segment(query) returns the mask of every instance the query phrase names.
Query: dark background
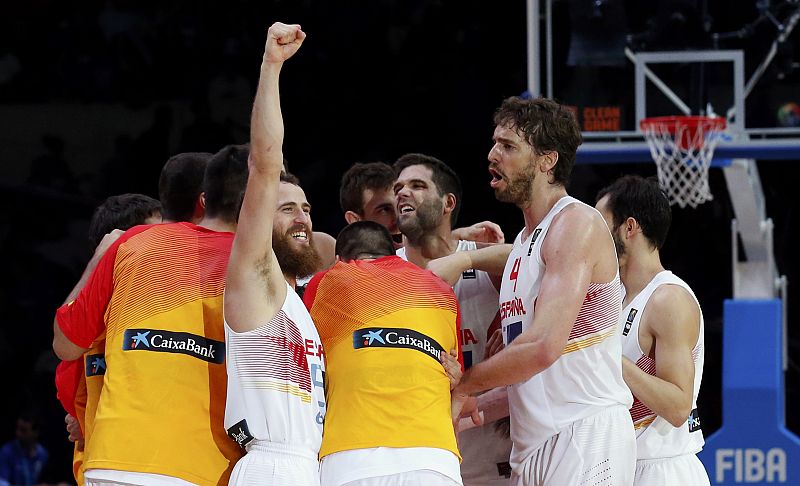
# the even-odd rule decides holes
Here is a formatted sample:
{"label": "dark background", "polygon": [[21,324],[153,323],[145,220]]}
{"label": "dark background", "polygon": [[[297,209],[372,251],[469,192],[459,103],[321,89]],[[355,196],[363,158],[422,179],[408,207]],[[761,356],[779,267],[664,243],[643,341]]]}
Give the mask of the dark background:
{"label": "dark background", "polygon": [[[491,146],[492,113],[504,97],[521,94],[526,88],[525,1],[360,0],[347,2],[315,1],[74,1],[37,0],[4,3],[0,17],[0,151],[3,208],[0,229],[4,275],[0,292],[0,307],[5,311],[0,336],[3,399],[0,403],[0,442],[12,438],[17,412],[33,409],[46,419],[42,440],[53,456],[44,480],[69,480],[71,452],[52,381],[56,360],[50,349],[53,314],[75,283],[90,255],[85,233],[93,208],[109,195],[135,191],[157,197],[157,177],[166,158],[181,151],[216,151],[225,144],[247,142],[249,109],[255,89],[267,26],[276,20],[301,24],[309,36],[298,56],[286,64],[281,83],[286,130],[285,153],[292,171],[299,175],[313,208],[314,229],[334,234],[344,225],[338,206],[338,179],[355,161],[392,161],[408,151],[437,155],[458,171],[465,189],[460,225],[488,219],[501,224],[510,242],[523,225],[518,209],[496,202],[489,188],[486,155]],[[748,77],[762,59],[777,30],[760,16],[755,1],[600,1],[554,1],[555,93],[560,100],[577,106],[618,104],[623,107],[623,129],[632,129],[632,67],[620,58],[621,47],[648,50],[721,47],[746,49]],[[700,406],[706,435],[720,426],[721,302],[731,295],[730,221],[733,215],[722,173],[712,169],[711,186],[716,199],[694,210],[674,210],[674,225],[662,256],[665,264],[692,285],[703,306],[706,322],[706,367]],[[776,258],[791,284],[800,280],[796,259],[790,259],[793,244],[791,228],[799,204],[791,192],[797,169],[793,161],[759,163],[769,216],[775,220]],[[748,126],[775,127],[778,106],[800,100],[796,32],[790,38],[748,101]],[[731,81],[710,70],[680,65],[660,72],[698,111]],[[571,193],[592,204],[597,190],[623,173],[655,174],[654,164],[576,166]],[[787,377],[788,411],[797,408],[797,323],[790,313],[791,369]],[[771,1],[770,10],[781,19],[793,5]],[[742,35],[715,42],[711,33],[742,30]],[[655,109],[667,113],[670,107],[655,99]],[[797,416],[789,414],[789,426],[798,430]],[[795,291],[789,309],[798,308]]]}

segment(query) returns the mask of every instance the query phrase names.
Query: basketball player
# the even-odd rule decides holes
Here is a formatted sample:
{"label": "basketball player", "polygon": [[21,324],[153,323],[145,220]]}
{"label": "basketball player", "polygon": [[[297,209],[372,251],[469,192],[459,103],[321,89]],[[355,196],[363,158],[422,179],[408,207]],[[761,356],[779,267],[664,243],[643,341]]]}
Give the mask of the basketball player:
{"label": "basketball player", "polygon": [[387,229],[376,222],[362,221],[349,224],[337,237],[337,254],[340,261],[331,268],[316,275],[309,284],[304,300],[319,331],[326,354],[328,406],[321,451],[321,477],[323,486],[414,485],[461,485],[458,450],[450,416],[450,382],[440,360],[458,345],[458,305],[451,288],[431,273],[396,257],[393,242]]}
{"label": "basketball player", "polygon": [[626,175],[599,192],[597,206],[610,228],[616,244],[622,282],[626,290],[621,317],[623,346],[623,376],[635,397],[631,413],[637,438],[637,456],[635,484],[644,486],[689,485],[709,485],[709,477],[696,455],[704,444],[696,402],[701,382],[704,360],[703,316],[695,295],[687,284],[662,266],[659,252],[666,238],[671,220],[670,203],[655,180]]}
{"label": "basketball player", "polygon": [[[397,251],[398,256],[424,268],[430,260],[459,252],[474,250],[479,246],[475,242],[453,239],[452,230],[460,208],[462,191],[460,181],[454,171],[440,160],[430,156],[419,154],[406,154],[395,161],[394,168],[398,176],[394,186],[399,228],[403,235],[404,247]],[[484,271],[465,268],[453,287],[461,309],[462,349],[466,369],[482,360],[490,338],[499,328],[497,281],[499,274],[494,277]],[[463,459],[461,466],[462,477],[466,485],[508,484],[511,443],[502,424],[491,422],[480,427],[465,431],[458,436]]]}
{"label": "basketball player", "polygon": [[[105,372],[104,339],[98,339],[81,359],[60,362],[56,370],[55,377],[58,398],[67,413],[65,420],[70,439],[75,445],[73,455],[73,474],[79,484],[83,485],[83,453],[85,438],[93,427],[93,421]],[[109,246],[126,230],[134,226],[144,224],[155,224],[161,222],[162,205],[156,200],[143,194],[124,194],[109,197],[95,209],[89,224],[89,242],[93,255],[84,272],[84,280],[89,277]]]}
{"label": "basketball player", "polygon": [[[347,223],[364,220],[377,222],[387,228],[392,235],[396,248],[402,247],[402,236],[397,227],[397,216],[394,205],[393,186],[396,179],[396,173],[392,167],[382,162],[356,163],[342,176],[340,187],[340,205]],[[487,243],[500,243],[504,241],[504,236],[500,227],[496,224],[489,221],[485,221],[466,227],[453,229],[452,238]]]}
{"label": "basketball player", "polygon": [[502,278],[500,304],[505,348],[491,358],[468,369],[453,392],[454,412],[458,412],[471,394],[507,384],[511,423],[513,483],[527,485],[590,484],[632,485],[635,462],[635,435],[627,412],[633,399],[622,378],[621,351],[617,322],[621,306],[621,294],[614,244],[604,220],[596,210],[567,195],[566,187],[582,135],[571,111],[548,99],[506,98],[495,115],[494,145],[489,153],[491,186],[499,200],[517,205],[523,211],[525,227],[516,238]]}
{"label": "basketball player", "polygon": [[284,132],[278,86],[279,75],[284,62],[296,53],[306,36],[300,26],[275,23],[269,28],[251,120],[250,173],[240,215],[238,230],[231,252],[224,303],[227,348],[228,386],[225,426],[229,434],[247,453],[236,465],[230,481],[231,485],[263,484],[274,485],[319,485],[318,456],[325,410],[323,350],[316,330],[307,310],[294,290],[294,278],[276,257],[279,244],[289,245],[290,251],[305,249],[311,252],[309,208],[301,189],[295,184],[280,181],[283,165],[282,146]]}
{"label": "basketball player", "polygon": [[111,244],[82,290],[78,286],[65,305],[58,309],[54,325],[54,350],[61,359],[78,359],[98,337],[104,336],[106,369],[94,424],[85,444],[85,477],[87,485],[213,485],[226,482],[240,453],[235,443],[226,437],[223,425],[226,384],[224,329],[221,309],[227,264],[247,174],[247,161],[235,145],[222,149],[207,165],[205,180],[206,210],[199,226],[187,222],[133,227]]}

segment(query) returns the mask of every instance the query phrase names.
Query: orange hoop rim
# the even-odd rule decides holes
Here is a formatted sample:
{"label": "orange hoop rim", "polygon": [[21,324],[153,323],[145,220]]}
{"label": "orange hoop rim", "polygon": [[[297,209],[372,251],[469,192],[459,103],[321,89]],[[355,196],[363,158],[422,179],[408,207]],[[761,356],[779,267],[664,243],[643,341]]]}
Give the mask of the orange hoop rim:
{"label": "orange hoop rim", "polygon": [[695,116],[662,116],[660,117],[653,117],[645,118],[640,121],[640,126],[641,130],[645,131],[658,128],[664,129],[670,133],[675,134],[679,127],[684,127],[694,130],[701,126],[704,132],[708,132],[713,130],[720,131],[724,130],[727,125],[725,117]]}

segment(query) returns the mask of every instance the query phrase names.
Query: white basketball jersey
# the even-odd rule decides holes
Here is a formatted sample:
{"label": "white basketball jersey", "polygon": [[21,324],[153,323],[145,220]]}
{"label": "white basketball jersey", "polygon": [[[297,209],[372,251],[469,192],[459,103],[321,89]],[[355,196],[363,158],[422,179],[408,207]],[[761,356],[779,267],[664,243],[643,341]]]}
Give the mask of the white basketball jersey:
{"label": "white basketball jersey", "polygon": [[[466,369],[483,360],[487,340],[495,330],[500,328],[498,305],[499,295],[488,273],[471,269],[464,272],[453,288],[458,301],[461,315],[461,330],[462,352]],[[510,474],[509,459],[511,448],[511,440],[495,428],[496,422],[491,422],[465,431],[459,434],[459,450],[462,456],[461,473],[465,486],[500,484],[509,484],[505,474]],[[468,251],[477,249],[477,243],[460,239],[456,251]],[[397,249],[396,254],[407,261],[405,248]]]}
{"label": "white basketball jersey", "polygon": [[230,436],[245,448],[252,440],[273,442],[305,449],[317,456],[320,447],[325,410],[324,381],[324,354],[317,331],[305,306],[293,289],[287,283],[287,296],[279,312],[267,323],[251,331],[238,333],[226,326],[228,386],[225,416],[225,426]]}
{"label": "white basketball jersey", "polygon": [[[521,464],[548,439],[572,423],[618,405],[630,408],[633,399],[622,377],[621,358],[622,351],[618,331],[618,321],[621,308],[621,287],[618,274],[612,281],[604,283],[591,283],[561,356],[550,367],[525,381],[508,387],[513,446],[511,466],[519,475]],[[545,269],[545,265],[541,256],[541,248],[553,219],[562,209],[571,204],[584,204],[574,198],[566,196],[559,200],[532,233],[522,240],[522,231],[515,240],[512,252],[505,267],[500,294],[500,310],[504,340],[507,345],[532,325],[535,313],[535,306]]]}
{"label": "white basketball jersey", "polygon": [[[637,399],[635,399],[631,412],[637,437],[637,459],[651,459],[672,457],[684,454],[694,454],[701,450],[704,444],[696,402],[700,387],[704,363],[704,322],[701,310],[700,319],[700,330],[697,343],[692,351],[692,356],[694,363],[694,382],[692,396],[692,410],[686,424],[681,427],[676,428],[663,418],[656,415]],[[655,375],[657,362],[642,352],[638,337],[640,322],[646,306],[654,291],[661,285],[677,285],[683,288],[697,301],[695,295],[687,283],[669,271],[661,271],[648,284],[622,311],[621,320],[624,324],[622,330],[623,354],[641,369],[651,375]]]}
{"label": "white basketball jersey", "polygon": [[[488,273],[482,271],[466,270],[453,288],[461,309],[461,327],[462,347],[465,369],[482,361],[487,340],[496,329],[500,329],[500,324],[498,307],[499,295]],[[482,426],[469,429],[459,434],[459,448],[462,456],[461,471],[464,486],[502,484],[510,484],[505,475],[510,474],[509,459],[512,445],[502,428],[498,431],[496,422],[490,422]],[[476,250],[477,246],[475,242],[461,240],[456,251]]]}

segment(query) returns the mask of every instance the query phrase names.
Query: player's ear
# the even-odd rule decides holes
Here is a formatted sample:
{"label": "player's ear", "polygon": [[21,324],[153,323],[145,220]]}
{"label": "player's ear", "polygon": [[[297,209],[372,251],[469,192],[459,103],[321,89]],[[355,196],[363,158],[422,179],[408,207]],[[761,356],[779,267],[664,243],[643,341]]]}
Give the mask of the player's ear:
{"label": "player's ear", "polygon": [[454,211],[456,206],[456,196],[450,192],[445,195],[444,206],[444,214],[448,214],[448,215]]}
{"label": "player's ear", "polygon": [[625,232],[627,237],[630,237],[637,232],[641,232],[641,227],[636,219],[632,217],[628,217],[623,224],[624,224]]}
{"label": "player's ear", "polygon": [[361,216],[357,213],[353,211],[346,211],[344,215],[345,220],[349,224],[362,220]]}

